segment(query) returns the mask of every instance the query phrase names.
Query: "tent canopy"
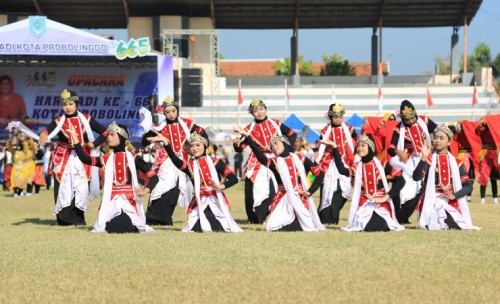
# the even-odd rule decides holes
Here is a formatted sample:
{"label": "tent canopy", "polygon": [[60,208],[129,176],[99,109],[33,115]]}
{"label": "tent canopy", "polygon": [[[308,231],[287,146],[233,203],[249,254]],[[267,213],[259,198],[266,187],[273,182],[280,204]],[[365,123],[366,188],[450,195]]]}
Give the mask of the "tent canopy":
{"label": "tent canopy", "polygon": [[284,124],[295,131],[296,132],[298,136],[303,136],[307,143],[315,143],[319,138],[319,134],[315,131],[314,130],[309,128],[304,121],[302,121],[299,117],[294,114],[290,114],[287,118],[283,123]]}

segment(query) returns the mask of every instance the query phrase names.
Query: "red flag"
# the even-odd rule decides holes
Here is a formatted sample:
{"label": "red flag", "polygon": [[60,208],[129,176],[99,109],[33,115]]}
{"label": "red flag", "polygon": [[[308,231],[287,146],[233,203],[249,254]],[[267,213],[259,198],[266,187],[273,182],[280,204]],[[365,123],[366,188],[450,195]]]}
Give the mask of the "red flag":
{"label": "red flag", "polygon": [[474,86],[473,98],[472,101],[472,105],[475,106],[478,102],[478,96],[476,87],[476,83]]}
{"label": "red flag", "polygon": [[242,103],[244,102],[243,97],[241,91],[241,83],[239,83],[238,90],[238,105],[244,104]]}
{"label": "red flag", "polygon": [[433,102],[428,88],[427,86],[427,105],[428,107],[432,107],[433,106]]}
{"label": "red flag", "polygon": [[285,94],[287,105],[290,105],[290,97],[288,89],[287,83],[285,80],[285,90],[286,90]]}

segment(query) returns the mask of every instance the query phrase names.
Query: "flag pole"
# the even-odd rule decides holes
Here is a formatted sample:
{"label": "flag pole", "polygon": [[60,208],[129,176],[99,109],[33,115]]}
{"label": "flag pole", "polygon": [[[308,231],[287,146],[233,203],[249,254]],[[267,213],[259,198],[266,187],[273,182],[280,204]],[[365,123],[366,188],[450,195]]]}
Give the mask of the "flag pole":
{"label": "flag pole", "polygon": [[288,91],[287,84],[287,80],[285,77],[285,118],[283,119],[287,119],[286,118],[288,110],[288,97],[287,95]]}
{"label": "flag pole", "polygon": [[237,126],[239,130],[240,127],[240,113],[241,105],[239,101],[239,98],[241,90],[241,79],[239,79],[238,86],[238,103],[237,120]]}
{"label": "flag pole", "polygon": [[428,116],[429,105],[428,98],[429,100],[429,96],[430,92],[429,94],[428,84],[426,87],[427,92],[426,90],[426,107],[425,116]]}

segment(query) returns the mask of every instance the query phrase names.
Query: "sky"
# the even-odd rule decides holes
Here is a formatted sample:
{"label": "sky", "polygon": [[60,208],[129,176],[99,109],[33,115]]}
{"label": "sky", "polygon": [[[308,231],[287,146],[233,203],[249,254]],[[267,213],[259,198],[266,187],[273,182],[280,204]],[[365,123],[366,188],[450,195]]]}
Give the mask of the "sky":
{"label": "sky", "polygon": [[[438,56],[445,58],[451,53],[451,36],[453,32],[452,27],[439,27],[435,28],[407,28],[401,29],[383,28],[383,61],[390,61],[390,75],[418,75],[434,72],[434,58]],[[322,62],[322,56],[336,54],[340,55],[351,62],[369,62],[371,58],[371,43],[372,29],[367,27],[362,29],[343,29],[299,30],[299,55],[303,56],[305,61]],[[292,29],[287,30],[219,30],[219,41],[220,53],[227,59],[281,59],[290,56],[290,39],[292,35]],[[468,46],[467,53],[472,54],[474,47],[483,42],[490,47],[493,60],[500,51],[500,0],[483,0],[482,4],[468,29]],[[463,26],[459,31],[459,47],[460,57],[463,53]],[[93,30],[94,33],[110,33],[110,30]],[[115,35],[115,40],[124,35],[123,31]]]}

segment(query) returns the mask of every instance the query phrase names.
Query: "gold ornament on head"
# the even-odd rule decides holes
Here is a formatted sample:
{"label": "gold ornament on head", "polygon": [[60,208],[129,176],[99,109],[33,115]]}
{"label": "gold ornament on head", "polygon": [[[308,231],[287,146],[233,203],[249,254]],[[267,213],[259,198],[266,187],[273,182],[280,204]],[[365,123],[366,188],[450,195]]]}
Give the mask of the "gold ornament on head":
{"label": "gold ornament on head", "polygon": [[404,118],[410,118],[414,116],[415,115],[415,111],[409,107],[407,106],[406,105],[401,113]]}
{"label": "gold ornament on head", "polygon": [[331,116],[339,116],[345,114],[345,111],[342,105],[340,104],[334,104],[330,106],[330,110],[328,111],[328,115]]}
{"label": "gold ornament on head", "polygon": [[371,149],[374,153],[376,152],[375,145],[373,141],[365,134],[363,134],[359,136],[357,142],[358,143],[362,142],[367,144]]}
{"label": "gold ornament on head", "polygon": [[195,132],[191,133],[189,142],[191,143],[194,142],[198,142],[202,143],[205,147],[208,147],[208,143],[207,139],[202,136],[199,134]]}
{"label": "gold ornament on head", "polygon": [[256,98],[252,100],[249,107],[249,113],[252,113],[256,108],[261,107],[266,107],[265,103],[261,100],[257,98]]}
{"label": "gold ornament on head", "polygon": [[453,133],[445,123],[438,125],[435,129],[433,133],[434,134],[439,131],[443,132],[447,135],[450,140],[453,139],[454,135]]}
{"label": "gold ornament on head", "polygon": [[163,100],[162,107],[165,108],[168,106],[171,106],[178,107],[179,104],[178,103],[174,98],[170,97],[167,97]]}
{"label": "gold ornament on head", "polygon": [[71,92],[66,89],[64,89],[61,94],[60,97],[60,102],[63,103],[70,101],[78,101],[78,97],[76,95],[72,96],[71,97]]}
{"label": "gold ornament on head", "polygon": [[114,120],[108,127],[107,131],[109,132],[107,133],[115,133],[120,135],[126,139],[128,139],[129,138],[128,133],[124,130],[126,129],[121,128]]}
{"label": "gold ornament on head", "polygon": [[280,141],[289,145],[290,145],[290,144],[289,140],[285,137],[280,135],[275,135],[273,136],[272,137],[270,142],[271,144],[274,143],[276,141]]}

